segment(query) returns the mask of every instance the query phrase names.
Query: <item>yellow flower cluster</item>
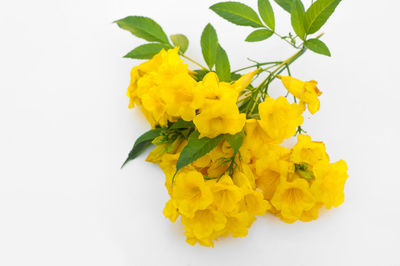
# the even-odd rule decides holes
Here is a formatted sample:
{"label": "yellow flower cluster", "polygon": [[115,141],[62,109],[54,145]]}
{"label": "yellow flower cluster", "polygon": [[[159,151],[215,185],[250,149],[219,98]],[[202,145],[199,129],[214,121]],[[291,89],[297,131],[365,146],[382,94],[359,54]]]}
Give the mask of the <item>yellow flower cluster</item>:
{"label": "yellow flower cluster", "polygon": [[329,208],[339,206],[344,200],[344,187],[347,176],[347,164],[342,160],[334,163],[330,162],[323,143],[314,141],[307,135],[298,135],[297,145],[290,149],[280,146],[285,139],[294,136],[304,119],[302,115],[306,108],[312,113],[318,112],[320,105],[318,98],[321,94],[315,81],[304,82],[291,77],[279,77],[287,90],[300,100],[300,103],[289,103],[286,97],[271,98],[266,96],[265,101],[258,104],[256,119],[246,117],[245,113],[240,113],[237,102],[244,89],[248,87],[257,71],[246,74],[234,83],[220,82],[215,72],[208,72],[200,82],[195,80],[192,73],[179,57],[178,49],[163,50],[152,59],[134,68],[131,74],[131,82],[127,93],[130,98],[130,107],[139,106],[153,127],[166,126],[181,119],[193,122],[195,128],[189,129],[199,131],[199,139],[205,137],[214,138],[223,134],[234,134],[244,131],[243,143],[237,151],[225,138],[211,151],[177,171],[176,165],[183,149],[189,144],[185,137],[179,137],[171,144],[159,144],[147,157],[147,161],[159,164],[166,176],[165,184],[171,198],[166,204],[163,214],[174,223],[180,216],[186,232],[187,242],[193,245],[197,243],[206,246],[214,246],[213,241],[222,236],[244,237],[257,215],[264,215],[267,211],[289,223],[316,220],[321,207]]}
{"label": "yellow flower cluster", "polygon": [[[164,153],[159,165],[166,175],[166,183],[171,199],[166,204],[163,214],[173,222],[180,216],[186,232],[187,242],[193,245],[197,243],[206,246],[214,246],[213,241],[222,236],[242,237],[247,235],[248,229],[255,220],[255,215],[264,215],[270,207],[269,201],[265,200],[262,192],[256,188],[255,181],[250,168],[244,164],[240,165],[232,177],[224,173],[227,167],[220,159],[232,155],[232,150],[227,143],[223,142],[208,154],[181,170],[175,177],[174,185],[172,187],[172,179],[174,175],[176,162],[179,156],[179,150],[177,154]],[[217,179],[206,180],[203,175],[222,176]]]}
{"label": "yellow flower cluster", "polygon": [[130,103],[129,107],[132,108],[136,105],[141,107],[145,116],[153,128],[157,126],[166,126],[169,122],[175,122],[180,118],[186,121],[193,121],[200,133],[200,137],[206,137],[213,138],[221,134],[235,134],[241,131],[244,125],[246,118],[245,114],[240,114],[236,103],[238,99],[240,92],[249,85],[256,71],[243,76],[236,82],[232,84],[225,82],[219,82],[217,75],[213,72],[208,73],[201,82],[196,82],[192,76],[193,74],[183,62],[178,53],[179,47],[167,51],[163,50],[151,59],[132,69],[131,74],[131,81],[126,95],[130,98]]}
{"label": "yellow flower cluster", "polygon": [[178,117],[182,117],[186,120],[192,120],[195,115],[195,110],[192,106],[194,95],[193,91],[196,84],[186,64],[183,64],[181,59],[178,54],[178,48],[167,50],[163,50],[151,59],[132,69],[131,74],[131,81],[127,93],[130,100],[129,108],[133,108],[136,105],[141,106],[142,111],[153,128],[158,125],[163,126],[167,125],[168,121],[177,121]]}

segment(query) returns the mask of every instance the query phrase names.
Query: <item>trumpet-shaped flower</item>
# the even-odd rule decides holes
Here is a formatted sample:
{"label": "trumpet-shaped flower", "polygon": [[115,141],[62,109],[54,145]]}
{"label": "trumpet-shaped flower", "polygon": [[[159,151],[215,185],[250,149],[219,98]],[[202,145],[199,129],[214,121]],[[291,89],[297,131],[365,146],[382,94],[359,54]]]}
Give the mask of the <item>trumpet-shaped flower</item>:
{"label": "trumpet-shaped flower", "polygon": [[170,219],[171,222],[175,222],[179,215],[178,209],[176,207],[173,202],[173,200],[169,200],[166,204],[164,209],[163,212],[164,216],[169,219]]}
{"label": "trumpet-shaped flower", "polygon": [[296,136],[298,140],[296,145],[292,148],[291,155],[291,159],[294,163],[299,164],[306,164],[310,166],[314,165],[320,161],[329,161],[329,157],[327,153],[326,154],[326,149],[324,143],[322,142],[311,141],[311,137],[308,135],[300,135]]}
{"label": "trumpet-shaped flower", "polygon": [[227,175],[225,175],[220,178],[218,182],[214,181],[209,181],[214,195],[215,202],[214,207],[226,214],[232,213],[232,212],[237,210],[238,206],[238,202],[243,198],[243,194],[240,188],[235,185],[234,184],[231,177]]}
{"label": "trumpet-shaped flower", "polygon": [[207,109],[203,109],[200,114],[195,117],[193,121],[200,133],[200,138],[205,137],[214,138],[221,134],[229,134],[233,135],[239,132],[243,129],[245,122],[246,118],[245,114],[240,114],[237,105],[223,102],[217,102],[213,105],[210,105]]}
{"label": "trumpet-shaped flower", "polygon": [[191,218],[197,210],[203,210],[207,208],[213,201],[213,195],[209,187],[205,182],[202,174],[194,170],[189,170],[187,171],[179,172],[175,178],[175,183],[172,189],[172,197],[174,200],[176,206],[181,214]]}
{"label": "trumpet-shaped flower", "polygon": [[224,214],[212,208],[206,208],[208,209],[198,210],[195,212],[193,217],[188,217],[183,215],[181,218],[185,229],[187,231],[193,236],[197,239],[205,241],[207,239],[211,240],[216,238],[215,234],[221,231],[225,227],[227,220]]}
{"label": "trumpet-shaped flower", "polygon": [[312,114],[316,113],[320,108],[320,102],[318,98],[322,93],[317,87],[317,82],[313,80],[306,82],[300,80],[289,76],[280,76],[282,82],[286,89],[297,98],[300,99],[300,104],[307,105],[309,111]]}
{"label": "trumpet-shaped flower", "polygon": [[318,200],[324,204],[326,208],[336,207],[343,203],[344,199],[344,187],[346,180],[348,176],[347,171],[348,170],[346,162],[342,160],[334,163],[321,162],[314,166],[315,180],[311,187],[311,191],[317,196]]}
{"label": "trumpet-shaped flower", "polygon": [[315,199],[310,190],[308,182],[305,180],[300,178],[296,178],[291,182],[284,181],[279,184],[274,195],[271,200],[271,204],[277,209],[284,218],[291,220],[291,219],[295,220],[299,219],[303,212],[309,210],[313,207],[315,203]]}
{"label": "trumpet-shaped flower", "polygon": [[297,127],[303,123],[302,108],[298,105],[294,103],[290,104],[285,97],[280,97],[275,100],[269,97],[265,101],[259,104],[259,113],[261,118],[259,122],[261,126],[268,136],[271,142],[279,144],[285,139],[293,136],[296,132]]}

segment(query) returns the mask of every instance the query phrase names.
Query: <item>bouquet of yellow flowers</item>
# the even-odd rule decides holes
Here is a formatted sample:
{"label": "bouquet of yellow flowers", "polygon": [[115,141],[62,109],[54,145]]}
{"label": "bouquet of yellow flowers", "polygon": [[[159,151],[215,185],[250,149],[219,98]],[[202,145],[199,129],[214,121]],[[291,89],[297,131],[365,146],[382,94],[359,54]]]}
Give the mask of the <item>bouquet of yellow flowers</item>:
{"label": "bouquet of yellow flowers", "polygon": [[[257,215],[271,213],[289,224],[299,220],[305,222],[317,219],[320,208],[338,207],[344,200],[344,187],[347,176],[347,166],[344,161],[330,162],[324,143],[312,140],[302,128],[304,112],[316,113],[320,107],[319,97],[322,93],[317,87],[317,81],[304,81],[291,77],[290,65],[308,50],[330,56],[329,48],[320,40],[322,33],[313,38],[309,37],[318,32],[334,11],[340,0],[317,0],[306,10],[301,0],[274,0],[285,10],[290,13],[294,33],[283,36],[276,32],[274,12],[268,0],[258,0],[258,12],[243,3],[235,2],[222,2],[209,7],[212,11],[233,24],[256,28],[246,39],[247,43],[262,41],[276,35],[298,51],[286,60],[270,62],[254,62],[250,66],[231,72],[228,55],[219,43],[216,31],[210,23],[206,26],[201,37],[201,47],[206,67],[185,55],[189,42],[183,34],[171,35],[169,39],[163,30],[153,19],[133,15],[117,21],[118,26],[149,42],[132,50],[124,57],[149,60],[132,69],[130,84],[126,95],[130,98],[129,108],[139,107],[153,128],[137,139],[124,165],[151,145],[156,145],[145,160],[159,165],[166,177],[165,185],[170,196],[163,213],[174,223],[180,216],[186,232],[187,242],[193,245],[197,243],[206,246],[214,246],[213,241],[222,236],[244,237]],[[279,79],[288,93],[275,99],[269,96],[268,89],[272,82]],[[290,149],[281,145],[284,140],[297,135],[297,143]],[[190,70],[184,59],[199,66],[198,70]]]}

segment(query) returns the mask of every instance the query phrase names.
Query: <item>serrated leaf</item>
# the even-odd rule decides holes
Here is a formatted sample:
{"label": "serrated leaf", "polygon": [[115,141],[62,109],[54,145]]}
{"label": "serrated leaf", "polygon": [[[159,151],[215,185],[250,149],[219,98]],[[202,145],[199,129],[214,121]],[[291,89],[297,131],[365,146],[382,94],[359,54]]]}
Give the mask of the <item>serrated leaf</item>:
{"label": "serrated leaf", "polygon": [[167,36],[163,30],[160,25],[153,20],[147,17],[135,16],[130,16],[114,22],[121,28],[126,30],[130,32],[134,35],[138,37],[146,40],[150,42],[159,42],[168,44],[169,41]]}
{"label": "serrated leaf", "polygon": [[212,68],[215,64],[217,54],[218,40],[217,34],[214,28],[211,24],[207,24],[204,30],[203,31],[201,38],[201,44],[202,52],[204,59],[211,70]]}
{"label": "serrated leaf", "polygon": [[185,35],[181,34],[174,34],[176,35],[171,35],[170,37],[174,46],[176,46],[180,47],[180,49],[181,53],[185,53],[188,48],[189,44],[189,40],[188,39]]}
{"label": "serrated leaf", "polygon": [[242,145],[243,144],[244,136],[244,131],[242,131],[234,135],[226,134],[225,136],[225,140],[228,141],[228,142],[234,151],[234,153],[237,153]]}
{"label": "serrated leaf", "polygon": [[270,3],[269,0],[258,0],[258,8],[261,18],[269,28],[273,31],[275,31],[275,19],[274,12]]}
{"label": "serrated leaf", "polygon": [[341,1],[342,0],[316,0],[310,7],[306,12],[305,15],[305,29],[307,34],[312,34],[318,31],[326,22],[335,10],[337,6]]}
{"label": "serrated leaf", "polygon": [[178,159],[176,167],[176,172],[193,162],[202,157],[208,153],[216,147],[217,147],[222,140],[225,135],[220,135],[213,139],[205,137],[199,139],[199,131],[194,131],[189,137],[187,145],[183,149]]}
{"label": "serrated leaf", "polygon": [[140,153],[144,151],[144,149],[148,147],[155,138],[161,135],[162,128],[157,128],[149,131],[143,134],[136,140],[134,145],[128,156],[128,157],[121,167],[122,168],[130,161],[136,158],[140,155]]}
{"label": "serrated leaf", "polygon": [[170,47],[169,45],[161,43],[148,43],[150,44],[145,44],[137,47],[126,55],[124,56],[125,58],[140,59],[150,59],[155,55],[161,51],[163,49],[169,49]]}
{"label": "serrated leaf", "polygon": [[220,81],[229,82],[231,81],[231,72],[229,60],[226,52],[219,44],[217,49],[216,68],[216,72],[218,76]]}
{"label": "serrated leaf", "polygon": [[304,19],[305,11],[303,3],[299,0],[293,0],[293,2],[291,10],[291,23],[293,28],[295,32],[300,38],[301,40],[305,40],[306,34],[304,26]]}
{"label": "serrated leaf", "polygon": [[331,54],[328,47],[327,47],[325,43],[318,39],[309,39],[304,43],[305,47],[316,53],[328,56],[331,56]]}
{"label": "serrated leaf", "polygon": [[275,0],[275,2],[279,5],[285,10],[290,13],[291,13],[291,9],[293,0]]}
{"label": "serrated leaf", "polygon": [[179,119],[178,121],[172,124],[169,128],[170,129],[178,129],[193,128],[195,127],[193,121],[186,121],[182,119]]}
{"label": "serrated leaf", "polygon": [[261,29],[259,30],[253,31],[246,39],[245,41],[250,42],[255,42],[262,41],[267,39],[273,35],[273,32],[269,30],[265,29]]}
{"label": "serrated leaf", "polygon": [[242,26],[250,26],[255,28],[264,27],[260,20],[256,12],[250,7],[242,3],[238,2],[232,2],[225,2],[217,3],[209,8],[223,18],[234,24]]}

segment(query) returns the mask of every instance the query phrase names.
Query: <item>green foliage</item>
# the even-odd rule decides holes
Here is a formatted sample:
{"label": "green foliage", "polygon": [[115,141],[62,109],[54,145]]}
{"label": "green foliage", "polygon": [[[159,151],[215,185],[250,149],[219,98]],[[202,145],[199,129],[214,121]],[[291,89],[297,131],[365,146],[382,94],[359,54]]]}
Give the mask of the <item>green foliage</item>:
{"label": "green foliage", "polygon": [[247,37],[245,41],[250,42],[256,42],[265,40],[269,38],[273,35],[273,32],[267,29],[261,29],[253,31],[248,37]]}
{"label": "green foliage", "polygon": [[285,10],[290,13],[291,13],[291,9],[293,0],[275,0],[275,2],[279,5]]}
{"label": "green foliage", "polygon": [[258,8],[261,18],[268,27],[273,31],[275,30],[275,19],[274,12],[270,3],[269,0],[258,0]]}
{"label": "green foliage", "polygon": [[231,80],[231,72],[229,60],[227,54],[223,48],[219,45],[218,46],[217,50],[216,67],[216,72],[218,76],[220,81],[230,82]]}
{"label": "green foliage", "polygon": [[171,35],[170,37],[175,47],[179,47],[182,54],[184,54],[188,48],[189,44],[189,40],[188,39],[185,35],[181,34],[174,34],[176,35]]}
{"label": "green foliage", "polygon": [[151,59],[154,55],[158,53],[163,49],[169,49],[170,47],[169,45],[161,43],[149,43],[137,47],[133,50],[124,56],[125,58],[140,59]]}
{"label": "green foliage", "polygon": [[318,39],[309,39],[304,43],[305,47],[316,53],[328,56],[331,56],[331,54],[328,47],[327,47],[325,43]]}
{"label": "green foliage", "polygon": [[182,119],[179,119],[178,121],[172,124],[169,128],[170,129],[180,129],[193,128],[195,127],[193,122],[191,121],[186,121]]}
{"label": "green foliage", "polygon": [[149,146],[150,146],[153,140],[161,135],[162,130],[161,128],[158,128],[148,131],[139,137],[135,142],[133,147],[128,156],[128,157],[121,167],[121,168],[125,166],[128,162],[136,158]]}
{"label": "green foliage", "polygon": [[304,26],[304,19],[305,11],[303,3],[299,0],[293,0],[292,6],[291,9],[291,23],[294,30],[297,35],[299,36],[301,40],[305,40],[306,34]]}
{"label": "green foliage", "polygon": [[234,135],[226,134],[225,135],[225,140],[228,141],[228,142],[234,151],[234,153],[237,153],[242,145],[243,144],[244,136],[244,131],[242,131]]}
{"label": "green foliage", "polygon": [[237,73],[233,72],[231,74],[231,81],[236,81],[238,80],[243,76]]}
{"label": "green foliage", "polygon": [[121,28],[130,32],[134,35],[138,37],[146,40],[150,42],[159,42],[169,44],[169,41],[167,36],[159,24],[158,24],[153,20],[147,17],[135,16],[130,16],[114,22]]}
{"label": "green foliage", "polygon": [[194,70],[195,73],[194,78],[195,80],[199,82],[200,81],[202,81],[205,75],[210,72],[210,71],[202,69],[198,69],[200,70]]}
{"label": "green foliage", "polygon": [[305,29],[307,34],[312,34],[316,32],[324,25],[335,10],[337,6],[341,1],[342,0],[316,0],[310,7],[306,12],[305,15]]}
{"label": "green foliage", "polygon": [[195,131],[189,136],[188,143],[184,148],[181,153],[178,159],[176,167],[176,172],[177,172],[184,167],[195,161],[208,153],[216,147],[217,147],[224,137],[224,135],[220,135],[213,139],[205,137],[199,139],[199,131]]}
{"label": "green foliage", "polygon": [[216,60],[218,44],[218,39],[217,34],[214,28],[211,24],[208,24],[203,31],[201,38],[201,44],[202,52],[204,59],[206,62],[210,70],[212,69],[215,64]]}
{"label": "green foliage", "polygon": [[250,26],[256,28],[264,27],[258,16],[256,12],[250,7],[242,3],[238,2],[222,2],[214,5],[209,8],[223,18],[234,24],[242,26]]}

